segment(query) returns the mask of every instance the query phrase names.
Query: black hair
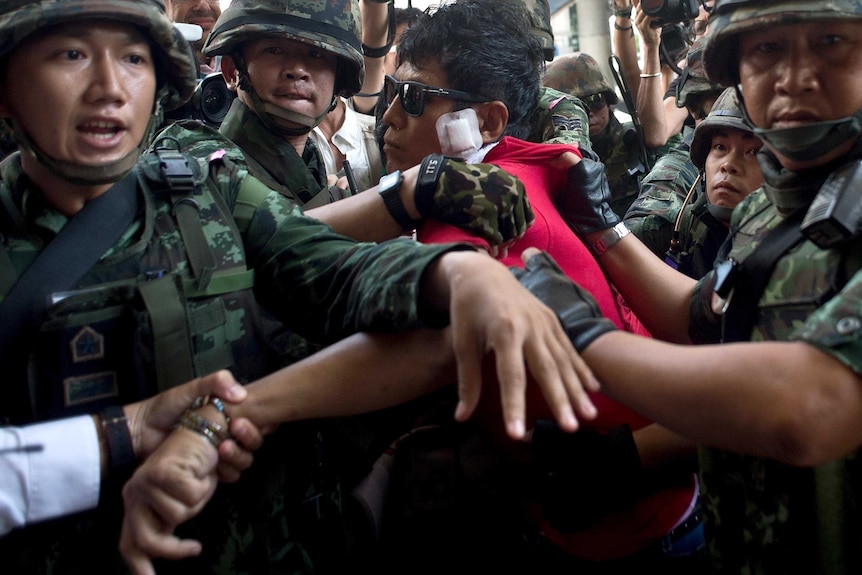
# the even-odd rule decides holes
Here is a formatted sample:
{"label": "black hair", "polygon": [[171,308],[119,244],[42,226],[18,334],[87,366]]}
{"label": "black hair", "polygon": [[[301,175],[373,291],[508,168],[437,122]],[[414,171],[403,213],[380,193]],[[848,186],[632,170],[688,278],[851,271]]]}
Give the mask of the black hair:
{"label": "black hair", "polygon": [[544,64],[544,58],[540,43],[532,33],[528,18],[521,2],[509,0],[460,0],[454,3],[440,5],[419,26],[406,30],[399,46],[399,64],[405,62],[419,69],[431,62],[438,62],[448,78],[448,87],[503,102],[509,110],[509,121],[504,134],[524,139],[530,131],[525,119],[536,106]]}

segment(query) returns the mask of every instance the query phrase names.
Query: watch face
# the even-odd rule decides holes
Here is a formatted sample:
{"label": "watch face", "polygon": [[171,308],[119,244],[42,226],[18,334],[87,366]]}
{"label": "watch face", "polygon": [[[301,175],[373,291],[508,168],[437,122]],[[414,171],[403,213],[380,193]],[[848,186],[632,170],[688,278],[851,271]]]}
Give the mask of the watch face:
{"label": "watch face", "polygon": [[379,180],[379,186],[381,191],[385,190],[397,185],[399,179],[400,173],[396,171],[385,175]]}

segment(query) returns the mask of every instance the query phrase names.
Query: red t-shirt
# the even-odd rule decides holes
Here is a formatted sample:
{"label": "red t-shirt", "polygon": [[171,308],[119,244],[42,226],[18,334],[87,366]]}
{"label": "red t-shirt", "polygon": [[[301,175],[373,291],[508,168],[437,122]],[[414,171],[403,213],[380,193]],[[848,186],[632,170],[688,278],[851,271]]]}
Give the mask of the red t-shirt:
{"label": "red t-shirt", "polygon": [[[648,337],[648,332],[609,281],[587,247],[568,227],[553,204],[555,196],[565,190],[566,170],[553,167],[551,162],[565,152],[580,154],[576,147],[565,145],[537,144],[505,137],[482,160],[498,166],[523,181],[536,220],[523,237],[497,258],[508,266],[524,267],[520,255],[527,247],[536,247],[550,254],[566,275],[592,294],[603,314],[620,329]],[[692,501],[695,485],[692,476],[686,486],[665,489],[648,495],[631,508],[604,517],[601,522],[585,530],[565,534],[557,532],[547,525],[542,526],[547,538],[577,557],[599,560],[625,556],[642,548],[649,542],[664,535],[676,525]],[[649,424],[649,420],[598,392],[590,395],[599,413],[596,419],[582,423],[584,427],[604,431],[626,423],[634,430]],[[486,240],[453,226],[427,219],[418,229],[417,237],[422,243],[466,242],[488,248]],[[536,385],[529,385],[528,390],[528,421],[537,417],[550,418],[550,413]],[[477,414],[481,419],[494,411],[498,428],[492,435],[502,442],[506,441],[493,391],[495,387],[489,386],[490,397],[486,400],[493,405]]]}

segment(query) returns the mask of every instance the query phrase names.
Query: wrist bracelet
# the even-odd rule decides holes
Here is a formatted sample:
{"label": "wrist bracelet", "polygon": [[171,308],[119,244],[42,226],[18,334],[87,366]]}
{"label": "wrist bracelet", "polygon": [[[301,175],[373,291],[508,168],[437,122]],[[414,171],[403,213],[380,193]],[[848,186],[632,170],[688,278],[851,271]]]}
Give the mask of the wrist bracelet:
{"label": "wrist bracelet", "polygon": [[598,240],[591,244],[590,249],[596,257],[600,256],[622,239],[631,233],[625,223],[621,221],[611,228],[604,231],[601,235]]}
{"label": "wrist bracelet", "polygon": [[225,411],[222,401],[217,397],[210,395],[203,396],[200,396],[195,399],[189,408],[191,411],[207,405],[213,405],[225,419],[225,426],[229,428],[231,422],[231,418]]}
{"label": "wrist bracelet", "polygon": [[640,78],[646,79],[647,78],[654,78],[662,76],[660,72],[655,72],[657,73],[645,74],[647,73],[642,73],[640,74]]}
{"label": "wrist bracelet", "polygon": [[634,29],[631,25],[626,27],[627,26],[621,26],[615,23],[614,24],[614,28],[617,30],[626,31],[630,31]]}
{"label": "wrist bracelet", "polygon": [[433,213],[434,197],[441,173],[448,161],[446,157],[441,154],[430,154],[424,158],[421,164],[417,180],[414,197],[417,210],[423,217],[428,217]]}
{"label": "wrist bracelet", "polygon": [[182,427],[195,432],[203,436],[216,448],[225,440],[230,438],[229,432],[221,426],[208,420],[195,411],[187,409],[182,415],[176,427]]}
{"label": "wrist bracelet", "polygon": [[619,17],[629,19],[631,18],[632,10],[632,6],[625,8],[614,8],[613,13],[614,17]]}
{"label": "wrist bracelet", "polygon": [[113,405],[105,408],[99,413],[100,421],[108,452],[108,469],[113,470],[130,465],[136,461],[131,435],[127,419],[121,406]]}

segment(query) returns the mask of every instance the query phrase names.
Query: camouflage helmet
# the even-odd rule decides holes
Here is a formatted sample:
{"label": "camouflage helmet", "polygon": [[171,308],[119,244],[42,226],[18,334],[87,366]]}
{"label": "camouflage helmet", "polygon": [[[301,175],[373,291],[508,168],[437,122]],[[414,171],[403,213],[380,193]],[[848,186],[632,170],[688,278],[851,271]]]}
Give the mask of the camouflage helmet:
{"label": "camouflage helmet", "polygon": [[741,33],[778,25],[808,22],[818,22],[862,18],[862,1],[852,0],[716,0],[711,13],[704,57],[705,70],[711,80],[726,86],[734,85],[739,82],[738,65],[738,38]]}
{"label": "camouflage helmet", "polygon": [[177,108],[190,98],[196,88],[198,80],[198,64],[191,47],[166,15],[164,0],[4,0],[0,5],[0,58],[4,58],[26,38],[35,32],[43,30],[47,26],[59,25],[81,20],[101,19],[135,25],[147,34],[154,48],[157,76],[162,82],[159,88],[159,99],[166,111]]}
{"label": "camouflage helmet", "polygon": [[753,128],[746,119],[744,111],[740,104],[737,91],[732,87],[725,89],[713,105],[707,117],[696,126],[690,148],[690,157],[693,163],[699,170],[703,170],[711,147],[712,136],[718,131],[727,128],[748,132],[753,132]]}
{"label": "camouflage helmet", "polygon": [[589,96],[600,93],[604,95],[606,103],[613,105],[618,103],[618,97],[600,69],[597,61],[591,56],[582,52],[575,52],[558,57],[548,64],[543,79],[543,85],[583,99]]}
{"label": "camouflage helmet", "polygon": [[361,33],[358,0],[233,0],[217,21],[203,49],[205,56],[232,55],[243,42],[266,35],[276,35],[316,46],[337,56],[339,63],[338,76],[336,80],[336,94],[349,98],[360,90],[364,77],[364,61],[361,46]]}
{"label": "camouflage helmet", "polygon": [[714,93],[718,94],[722,92],[724,86],[715,82],[711,82],[705,73],[703,58],[705,43],[702,36],[692,43],[687,52],[686,59],[686,67],[682,72],[677,86],[676,97],[676,106],[680,108],[687,107],[695,98],[704,94]]}
{"label": "camouflage helmet", "polygon": [[541,44],[545,60],[550,61],[554,60],[555,54],[554,37],[550,19],[550,8],[548,0],[519,0],[523,5],[527,12],[533,35],[538,38]]}

